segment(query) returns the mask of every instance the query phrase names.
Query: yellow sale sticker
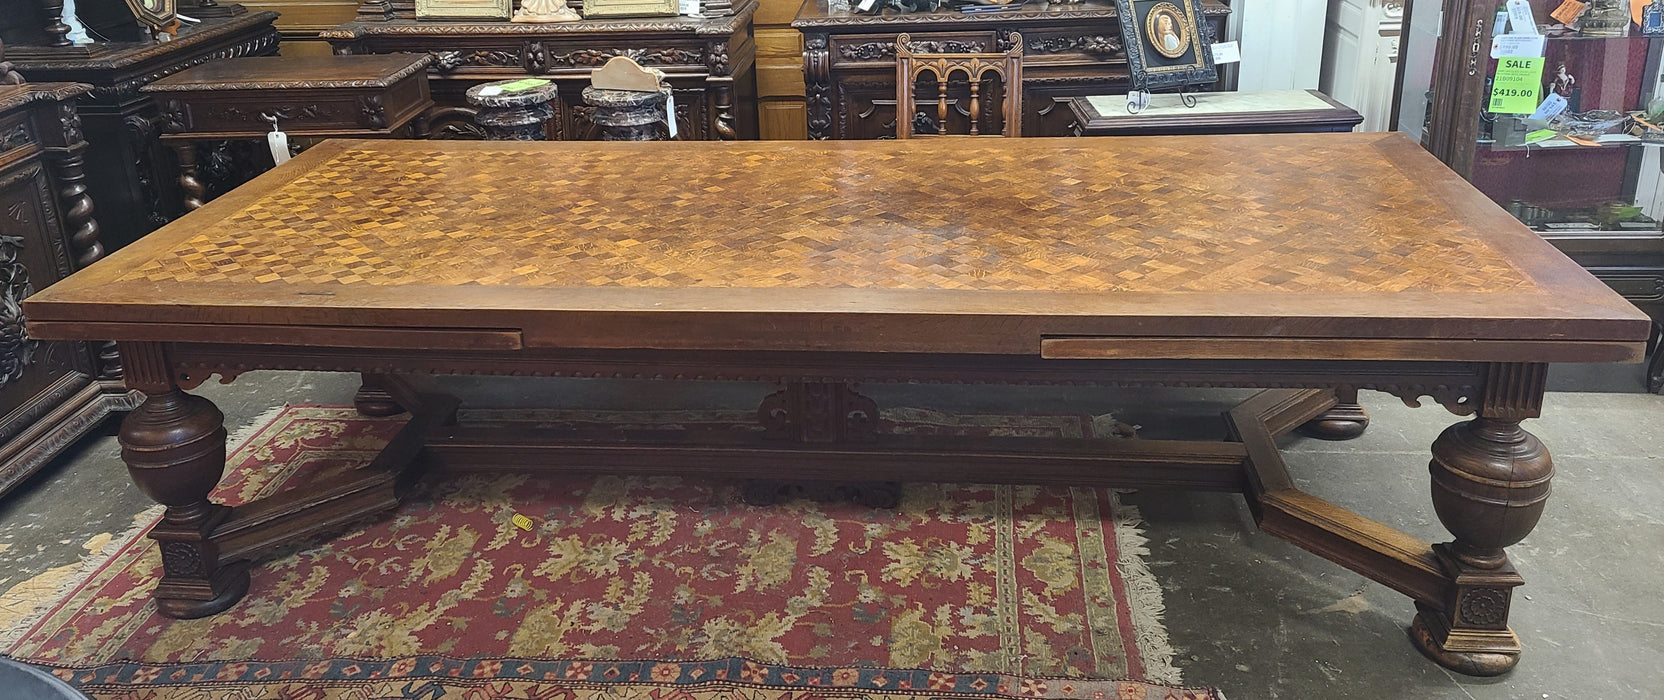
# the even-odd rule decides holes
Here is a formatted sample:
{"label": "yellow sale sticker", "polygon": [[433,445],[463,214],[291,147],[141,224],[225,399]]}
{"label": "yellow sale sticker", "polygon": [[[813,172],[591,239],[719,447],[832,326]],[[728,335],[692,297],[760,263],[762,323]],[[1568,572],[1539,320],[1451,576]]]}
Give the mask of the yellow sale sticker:
{"label": "yellow sale sticker", "polygon": [[1504,57],[1499,60],[1487,111],[1503,114],[1531,114],[1541,102],[1542,78],[1545,62],[1544,57]]}

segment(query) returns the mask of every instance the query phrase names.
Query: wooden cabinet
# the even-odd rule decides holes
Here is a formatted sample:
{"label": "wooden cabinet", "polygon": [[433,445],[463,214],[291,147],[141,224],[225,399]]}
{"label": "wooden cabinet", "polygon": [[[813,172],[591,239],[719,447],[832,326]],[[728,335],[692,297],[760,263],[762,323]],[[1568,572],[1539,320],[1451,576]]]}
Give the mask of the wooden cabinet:
{"label": "wooden cabinet", "polygon": [[88,188],[98,205],[104,246],[114,250],[165,224],[180,213],[177,169],[172,154],[159,143],[159,111],[154,100],[140,89],[156,80],[215,59],[274,54],[278,51],[279,35],[273,23],[279,16],[270,12],[248,12],[188,26],[172,41],[157,43],[146,40],[114,41],[63,47],[6,44],[7,60],[31,82],[72,82],[90,84],[93,90],[79,100],[86,138],[92,146],[88,153]]}
{"label": "wooden cabinet", "polygon": [[429,71],[431,93],[438,106],[429,118],[429,129],[435,138],[482,138],[464,95],[467,89],[480,83],[529,76],[552,79],[558,86],[559,100],[548,128],[552,140],[589,140],[600,134],[589,118],[592,109],[583,103],[580,92],[589,84],[590,72],[615,56],[629,56],[640,64],[663,71],[674,92],[680,140],[757,139],[755,44],[751,23],[758,6],[753,0],[736,3],[729,14],[702,18],[685,17],[590,20],[560,24],[526,24],[506,22],[442,22],[414,20],[413,11],[396,5],[384,5],[378,0],[367,0],[355,21],[321,33],[338,54],[429,53],[435,57]]}
{"label": "wooden cabinet", "polygon": [[97,426],[109,412],[130,410],[138,401],[122,387],[112,348],[80,342],[37,341],[26,334],[20,304],[27,297],[103,256],[91,201],[86,194],[83,154],[87,148],[74,100],[90,91],[87,86],[70,84],[0,85],[0,493],[7,491],[40,468],[65,447]]}
{"label": "wooden cabinet", "polygon": [[754,21],[757,47],[758,103],[760,137],[764,139],[803,139],[807,136],[804,98],[805,92],[803,73],[803,35],[791,26],[802,0],[758,0],[759,8]]}
{"label": "wooden cabinet", "polygon": [[[1004,52],[1016,34],[1024,41],[1023,80],[1023,136],[1067,136],[1074,120],[1066,102],[1074,96],[1127,91],[1128,74],[1116,12],[1112,1],[1094,0],[1073,4],[1030,3],[1024,10],[996,15],[968,15],[953,9],[924,13],[870,15],[828,8],[826,0],[805,0],[792,25],[803,33],[808,135],[816,139],[854,139],[893,138],[895,126],[895,36],[908,32],[915,45],[942,52]],[[1216,2],[1204,2],[1204,10],[1216,36],[1222,36],[1227,7]]]}
{"label": "wooden cabinet", "polygon": [[[1568,28],[1549,18],[1559,0],[1531,0],[1530,5],[1546,38],[1536,104],[1554,93],[1567,100],[1561,117],[1549,122],[1526,119],[1530,115],[1490,112],[1490,88],[1500,61],[1489,54],[1499,0],[1458,0],[1443,7],[1442,40],[1424,39],[1412,34],[1404,55],[1419,55],[1436,50],[1424,120],[1401,120],[1399,128],[1422,138],[1425,147],[1501,206],[1649,314],[1664,330],[1664,195],[1663,134],[1638,128],[1631,115],[1660,109],[1652,106],[1664,78],[1664,38],[1643,36],[1625,12],[1603,8],[1598,18],[1593,3],[1581,28]],[[1655,352],[1648,373],[1652,390],[1664,389],[1664,353]],[[1416,6],[1411,11],[1438,14],[1439,5]],[[1427,76],[1406,76],[1406,85],[1427,81]]]}

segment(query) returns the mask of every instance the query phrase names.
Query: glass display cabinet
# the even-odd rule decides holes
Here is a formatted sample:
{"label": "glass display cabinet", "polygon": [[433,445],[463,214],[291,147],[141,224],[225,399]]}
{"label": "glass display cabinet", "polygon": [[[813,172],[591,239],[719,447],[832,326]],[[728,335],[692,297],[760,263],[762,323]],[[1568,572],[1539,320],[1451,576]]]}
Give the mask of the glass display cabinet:
{"label": "glass display cabinet", "polygon": [[1655,318],[1655,333],[1647,375],[1650,390],[1664,388],[1664,352],[1657,352],[1664,314],[1664,132],[1664,93],[1660,88],[1660,55],[1664,45],[1664,0],[1590,0],[1578,16],[1561,0],[1528,0],[1542,41],[1511,39],[1498,48],[1493,40],[1497,34],[1514,33],[1501,0],[1421,0],[1411,10],[1404,56],[1432,56],[1432,62],[1405,66],[1397,124],[1480,190]]}

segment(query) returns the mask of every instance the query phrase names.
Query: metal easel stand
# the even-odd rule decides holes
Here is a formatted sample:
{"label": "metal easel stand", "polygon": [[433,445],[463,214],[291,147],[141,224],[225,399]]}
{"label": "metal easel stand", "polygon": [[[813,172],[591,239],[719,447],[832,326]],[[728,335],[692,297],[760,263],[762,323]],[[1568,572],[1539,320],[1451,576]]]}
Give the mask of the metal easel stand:
{"label": "metal easel stand", "polygon": [[[1131,88],[1128,94],[1127,108],[1129,114],[1138,114],[1148,107],[1150,99],[1154,94],[1148,84],[1148,75],[1134,75],[1132,79]],[[1203,84],[1202,81],[1195,80],[1195,71],[1186,71],[1176,83],[1177,93],[1182,104],[1187,108],[1194,108],[1199,103],[1195,93],[1187,90],[1191,84]],[[1163,87],[1167,86],[1165,80]]]}

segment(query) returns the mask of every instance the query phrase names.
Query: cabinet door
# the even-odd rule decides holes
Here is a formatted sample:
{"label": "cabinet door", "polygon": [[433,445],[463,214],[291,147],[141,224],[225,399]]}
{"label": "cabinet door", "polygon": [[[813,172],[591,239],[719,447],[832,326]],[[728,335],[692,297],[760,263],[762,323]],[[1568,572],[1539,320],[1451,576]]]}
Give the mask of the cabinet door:
{"label": "cabinet door", "polygon": [[55,202],[45,173],[38,162],[28,160],[0,171],[0,442],[9,439],[38,418],[39,414],[65,397],[54,394],[79,389],[81,385],[68,383],[71,374],[90,374],[91,365],[82,345],[65,342],[42,342],[26,337],[20,303],[24,298],[66,276],[71,266],[61,234]]}

